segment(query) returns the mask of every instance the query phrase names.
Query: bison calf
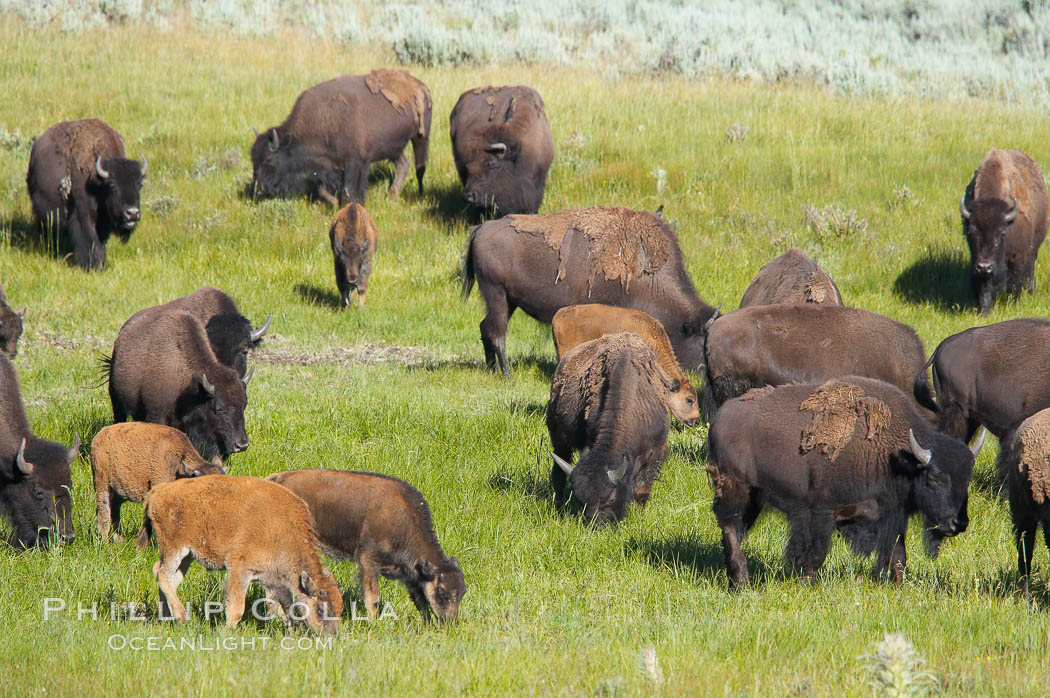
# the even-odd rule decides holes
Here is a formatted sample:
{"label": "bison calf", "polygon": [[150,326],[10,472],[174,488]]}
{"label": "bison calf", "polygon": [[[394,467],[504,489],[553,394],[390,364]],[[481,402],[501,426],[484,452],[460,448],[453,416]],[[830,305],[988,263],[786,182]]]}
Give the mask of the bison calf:
{"label": "bison calf", "polygon": [[314,469],[271,474],[267,479],[288,488],[308,504],[315,518],[322,551],[338,560],[352,560],[358,563],[368,620],[374,620],[379,604],[378,575],[402,582],[422,616],[427,619],[432,611],[442,620],[455,620],[466,588],[463,574],[455,557],[446,557],[435,534],[428,506],[421,493],[409,484],[395,478],[371,473]]}
{"label": "bison calf", "polygon": [[97,527],[103,542],[109,538],[111,522],[115,540],[120,541],[120,508],[125,501],[142,502],[152,487],[178,478],[214,474],[225,474],[224,467],[206,461],[201,457],[183,432],[167,426],[141,422],[126,422],[108,426],[99,431],[91,444],[91,465],[97,504]]}
{"label": "bison calf", "polygon": [[357,203],[351,203],[339,211],[334,219],[329,232],[330,242],[334,258],[336,284],[340,293],[343,309],[349,306],[351,293],[356,290],[358,307],[363,307],[374,255],[377,247],[377,228],[372,217],[364,207]]}
{"label": "bison calf", "polygon": [[172,617],[181,622],[189,617],[186,609],[177,596],[177,589],[194,558],[209,570],[226,569],[226,627],[235,627],[244,613],[246,591],[253,580],[264,585],[269,600],[277,605],[278,614],[304,621],[310,629],[334,636],[342,609],[342,595],[331,573],[321,565],[314,519],[304,501],[285,488],[262,479],[231,476],[206,476],[198,478],[181,479],[159,485],[147,494],[144,524],[135,543],[144,550],[152,533],[159,549],[159,558],[153,569],[159,587],[161,603],[169,608]]}
{"label": "bison calf", "polygon": [[1045,542],[1050,548],[1050,408],[1039,411],[1023,421],[1018,428],[1004,439],[997,464],[999,475],[1006,480],[1012,520],[1016,543],[1019,575],[1030,575],[1037,528],[1042,523]]}

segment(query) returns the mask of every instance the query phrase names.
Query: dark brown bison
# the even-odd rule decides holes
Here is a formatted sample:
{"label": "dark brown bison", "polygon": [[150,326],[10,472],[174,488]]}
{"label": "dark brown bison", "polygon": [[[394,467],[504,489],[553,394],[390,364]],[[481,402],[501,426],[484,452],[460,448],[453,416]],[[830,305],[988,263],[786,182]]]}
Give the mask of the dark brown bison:
{"label": "dark brown bison", "polygon": [[[558,503],[563,504],[566,479],[571,485],[573,496],[583,507],[585,517],[600,525],[617,522],[625,518],[629,496],[644,508],[667,454],[669,419],[670,382],[660,367],[656,355],[634,333],[620,333],[585,342],[567,353],[559,363],[553,378],[546,420],[552,443],[554,464],[551,471],[551,485]],[[575,451],[581,454],[575,468],[570,464]]]}
{"label": "dark brown bison", "polygon": [[996,295],[1004,290],[1016,296],[1024,288],[1031,292],[1034,288],[1034,269],[1039,249],[1046,236],[1048,224],[1048,194],[1041,170],[1033,160],[1019,150],[990,149],[984,157],[960,201],[963,228],[971,254],[971,280],[982,314],[987,314],[994,303]]}
{"label": "dark brown bison", "polygon": [[0,512],[8,521],[12,530],[8,542],[12,547],[25,548],[53,543],[71,543],[75,537],[73,525],[71,500],[72,488],[70,465],[78,455],[80,440],[77,434],[72,448],[41,438],[34,433],[27,420],[14,367],[6,355],[0,353]]}
{"label": "dark brown bison", "polygon": [[388,192],[389,199],[396,200],[401,190],[410,164],[403,151],[410,141],[413,146],[416,174],[420,192],[427,163],[432,102],[428,88],[406,71],[379,69],[367,75],[342,76],[314,86],[301,93],[285,122],[258,135],[251,149],[254,192],[261,197],[317,196],[333,204],[365,203],[370,163],[388,159],[395,164],[395,175]]}
{"label": "dark brown bison", "polygon": [[1002,440],[1024,420],[1050,405],[1050,355],[1046,352],[1050,342],[1050,321],[1033,318],[1021,318],[969,329],[946,338],[938,346],[926,364],[915,374],[914,389],[916,395],[932,393],[925,367],[932,366],[934,405],[941,429],[957,438],[969,440],[981,424]]}
{"label": "dark brown bison", "polygon": [[811,578],[822,566],[836,526],[857,554],[877,553],[876,571],[901,582],[906,562],[905,537],[910,516],[918,512],[925,518],[927,550],[935,557],[943,538],[960,534],[968,528],[967,494],[978,443],[970,451],[964,443],[937,430],[916,410],[911,398],[890,384],[853,376],[828,381],[754,390],[723,405],[712,422],[709,434],[710,472],[714,490],[713,512],[720,527],[730,587],[736,588],[748,582],[747,561],[740,549],[744,537],[767,504],[785,513],[791,530],[785,555],[789,569]]}
{"label": "dark brown bison", "polygon": [[85,269],[101,269],[105,260],[105,242],[112,233],[117,233],[125,243],[140,220],[140,189],[147,170],[145,157],[141,163],[125,158],[124,141],[119,133],[99,119],[59,122],[43,133],[33,145],[26,180],[34,217],[43,230],[57,229],[70,242],[75,263]]}
{"label": "dark brown bison", "polygon": [[1050,407],[1037,412],[1023,421],[1017,429],[1009,433],[1002,442],[997,465],[998,474],[1006,482],[1016,544],[1019,575],[1030,575],[1035,543],[1035,535],[1040,523],[1043,527],[1044,540],[1050,548]]}
{"label": "dark brown bison", "polygon": [[793,248],[767,263],[757,273],[741,299],[740,308],[759,305],[812,303],[843,306],[842,298],[837,286],[827,273],[800,249]]}
{"label": "dark brown bison", "polygon": [[548,324],[560,308],[585,303],[596,303],[642,310],[661,322],[684,370],[696,370],[703,359],[702,339],[706,324],[716,311],[699,298],[686,270],[675,232],[654,213],[616,207],[602,206],[584,209],[572,209],[545,215],[512,215],[476,226],[471,233],[463,268],[463,298],[468,296],[476,280],[488,312],[480,325],[487,366],[509,376],[505,347],[507,322],[518,307],[533,318]]}
{"label": "dark brown bison", "polygon": [[109,373],[108,384],[115,422],[125,422],[129,416],[134,420],[166,425],[184,431],[203,458],[210,460],[243,451],[248,447],[243,414],[247,403],[246,387],[251,377],[251,370],[243,376],[217,359],[201,323],[186,311],[174,311],[135,326],[134,341],[127,335],[120,337],[108,362]]}
{"label": "dark brown bison", "polygon": [[17,354],[17,343],[23,331],[23,321],[26,310],[25,308],[18,312],[13,311],[8,304],[8,301],[2,286],[0,286],[0,350],[12,360]]}
{"label": "dark brown bison", "polygon": [[364,207],[352,202],[338,212],[330,228],[329,235],[334,261],[336,283],[341,297],[343,308],[349,307],[351,294],[356,290],[358,307],[363,307],[373,260],[377,245],[378,232],[373,218]]}
{"label": "dark brown bison", "polygon": [[287,488],[307,502],[316,521],[321,551],[338,560],[354,560],[359,566],[364,601],[369,621],[375,618],[379,604],[379,575],[402,582],[420,613],[428,620],[432,611],[441,620],[455,620],[466,588],[463,574],[455,557],[446,557],[435,533],[428,505],[420,492],[403,480],[372,473],[312,469],[271,474],[266,478]]}
{"label": "dark brown bison", "polygon": [[130,355],[141,341],[140,335],[160,317],[180,312],[187,312],[204,326],[213,351],[220,362],[235,369],[240,376],[247,373],[247,361],[249,352],[260,345],[272,321],[272,312],[260,328],[253,329],[249,320],[241,314],[232,298],[224,292],[214,287],[201,287],[192,293],[157,306],[146,308],[137,312],[122,326],[115,343],[115,351],[122,350],[125,355]]}
{"label": "dark brown bison", "polygon": [[[921,340],[911,327],[870,311],[842,306],[805,304],[758,306],[743,308],[715,319],[707,333],[705,347],[705,381],[703,399],[705,415],[710,419],[714,411],[727,400],[742,395],[753,388],[791,383],[818,382],[845,375],[859,375],[885,381],[904,391],[912,391],[915,373],[925,364],[925,351]],[[932,397],[919,391],[915,396],[924,407],[933,409]]]}
{"label": "dark brown bison", "polygon": [[467,202],[478,208],[497,211],[499,215],[537,213],[542,202],[548,172],[555,156],[554,146],[542,99],[535,89],[523,86],[479,87],[462,93],[450,115],[450,132],[455,164]]}

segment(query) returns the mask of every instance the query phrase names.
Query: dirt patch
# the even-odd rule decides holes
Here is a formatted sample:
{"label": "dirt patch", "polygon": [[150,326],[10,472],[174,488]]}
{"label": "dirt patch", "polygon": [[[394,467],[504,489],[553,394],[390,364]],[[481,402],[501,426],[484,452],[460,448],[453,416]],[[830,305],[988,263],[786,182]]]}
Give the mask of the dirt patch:
{"label": "dirt patch", "polygon": [[366,87],[374,94],[380,94],[389,101],[396,111],[412,114],[417,127],[418,136],[425,136],[425,114],[430,102],[429,94],[423,85],[405,70],[378,69],[365,76]]}
{"label": "dirt patch", "polygon": [[813,416],[811,424],[802,432],[800,446],[802,453],[806,453],[819,446],[832,463],[841,450],[853,437],[857,421],[863,419],[866,426],[865,440],[875,441],[890,421],[891,414],[888,406],[878,398],[865,397],[861,387],[830,379],[816,392],[801,403],[799,410],[811,412]]}
{"label": "dirt patch", "polygon": [[405,367],[422,367],[434,365],[442,359],[426,347],[371,344],[365,344],[352,347],[327,347],[318,351],[308,351],[283,348],[266,348],[252,353],[252,359],[267,363],[289,365],[304,365],[393,364]]}
{"label": "dirt patch", "polygon": [[1044,418],[1034,422],[1031,418],[1024,423],[1018,431],[1017,437],[1020,443],[1020,456],[1018,468],[1022,475],[1027,470],[1026,478],[1031,488],[1032,498],[1038,505],[1050,498],[1050,429],[1049,416]]}
{"label": "dirt patch", "polygon": [[631,281],[644,275],[656,273],[667,261],[670,255],[669,240],[670,231],[651,213],[610,206],[601,206],[585,209],[571,209],[547,215],[513,215],[508,217],[511,225],[517,232],[543,236],[549,247],[558,252],[560,261],[556,283],[565,277],[565,258],[561,253],[567,238],[581,234],[588,242],[589,286],[601,273],[606,281],[619,280],[625,291],[629,293]]}

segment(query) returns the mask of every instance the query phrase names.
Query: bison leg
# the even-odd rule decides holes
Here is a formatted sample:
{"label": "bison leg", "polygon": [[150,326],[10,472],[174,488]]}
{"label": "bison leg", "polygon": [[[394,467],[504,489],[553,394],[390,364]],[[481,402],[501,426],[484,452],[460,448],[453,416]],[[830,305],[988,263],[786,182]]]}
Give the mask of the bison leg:
{"label": "bison leg", "polygon": [[907,520],[905,517],[901,522],[887,521],[881,523],[880,539],[876,564],[876,574],[880,577],[887,576],[893,583],[898,584],[902,582],[906,565],[906,557],[905,539],[907,528]]}
{"label": "bison leg", "polygon": [[366,555],[362,555],[358,560],[359,571],[364,603],[366,607],[367,616],[369,621],[374,621],[378,610],[380,598],[378,580],[378,573],[374,562]]}
{"label": "bison leg", "polygon": [[111,491],[109,495],[109,514],[112,526],[114,540],[117,542],[122,542],[120,511],[125,500],[118,493]]}
{"label": "bison leg", "polygon": [[805,581],[811,581],[824,563],[830,544],[831,535],[835,525],[833,513],[829,512],[814,512],[807,510],[797,512],[789,516],[791,531],[785,554],[791,573],[800,573]]}
{"label": "bison leg", "polygon": [[363,205],[365,201],[369,168],[367,163],[357,160],[353,160],[346,165],[343,175],[343,182],[339,198],[339,206],[343,206],[350,202],[355,202]]}
{"label": "bison leg", "polygon": [[749,580],[746,557],[742,553],[741,546],[748,529],[747,517],[753,505],[752,493],[741,483],[736,483],[715,472],[716,491],[712,508],[718,524],[722,531],[723,551],[731,591],[747,584]]}
{"label": "bison leg", "polygon": [[69,233],[73,248],[73,256],[76,264],[86,270],[102,269],[105,259],[105,250],[88,215],[85,202],[77,201],[77,214],[69,220]]}
{"label": "bison leg", "polygon": [[405,585],[411,599],[425,621],[429,621],[431,617],[431,609],[425,594],[420,586],[407,583]]}
{"label": "bison leg", "polygon": [[252,580],[251,574],[245,569],[237,567],[228,570],[228,576],[226,586],[226,601],[225,606],[226,628],[234,628],[242,618],[245,607],[245,600],[248,587]]}
{"label": "bison leg", "polygon": [[104,484],[100,487],[96,485],[97,519],[97,526],[102,542],[108,542],[111,523],[110,498],[110,492],[108,486]]}
{"label": "bison leg", "polygon": [[428,136],[417,136],[412,139],[413,155],[417,180],[418,184],[419,194],[422,195],[423,191],[423,180],[427,165],[428,157]]}
{"label": "bison leg", "polygon": [[410,166],[410,164],[405,152],[402,152],[397,159],[392,161],[395,166],[395,171],[394,178],[388,190],[388,199],[396,202],[402,189]]}
{"label": "bison leg", "polygon": [[[1035,544],[1035,539],[1039,521],[1027,508],[1024,502],[1015,502],[1011,496],[1011,512],[1015,541],[1017,550],[1018,570],[1019,575],[1027,577],[1031,572],[1031,565]],[[1047,535],[1044,526],[1044,538]],[[1050,546],[1050,539],[1048,539],[1048,546]]]}
{"label": "bison leg", "polygon": [[160,593],[159,606],[160,618],[168,620],[173,619],[179,622],[183,622],[188,619],[188,612],[177,596],[177,589],[184,577],[187,570],[193,559],[188,549],[181,549],[178,554],[167,556],[162,549],[159,559],[152,570],[157,580]]}
{"label": "bison leg", "polygon": [[[652,487],[658,477],[668,453],[666,442],[664,442],[661,447],[649,450],[646,460],[638,468],[634,493],[635,502],[642,508],[644,508],[651,493]],[[746,525],[745,530],[750,527]]]}
{"label": "bison leg", "polygon": [[485,353],[487,367],[493,371],[497,370],[497,364],[504,378],[509,378],[510,374],[505,352],[505,341],[507,328],[510,317],[516,308],[508,299],[501,285],[483,283],[479,285],[479,290],[486,304],[487,313],[480,325],[481,337]]}

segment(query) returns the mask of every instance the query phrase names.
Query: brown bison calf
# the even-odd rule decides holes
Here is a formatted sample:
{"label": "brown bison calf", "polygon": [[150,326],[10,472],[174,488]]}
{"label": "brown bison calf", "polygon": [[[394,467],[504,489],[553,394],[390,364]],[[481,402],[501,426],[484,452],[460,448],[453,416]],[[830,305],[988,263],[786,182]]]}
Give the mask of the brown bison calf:
{"label": "brown bison calf", "polygon": [[160,554],[153,570],[160,590],[161,603],[169,606],[172,617],[181,622],[189,617],[186,609],[177,596],[177,589],[194,558],[210,570],[226,569],[226,625],[233,628],[244,614],[246,590],[255,579],[265,587],[269,601],[277,603],[279,614],[304,621],[310,629],[334,636],[342,609],[342,595],[331,573],[321,565],[314,519],[307,505],[289,490],[260,478],[228,476],[205,476],[160,484],[147,494],[144,524],[135,543],[143,550],[154,533]]}
{"label": "brown bison calf", "polygon": [[93,439],[91,449],[91,464],[97,504],[97,527],[103,541],[109,538],[111,521],[115,540],[120,541],[120,508],[125,501],[142,502],[152,487],[178,478],[214,474],[225,474],[224,467],[203,460],[184,433],[171,427],[141,422],[124,422],[105,427]]}
{"label": "brown bison calf", "polygon": [[442,620],[455,620],[466,587],[463,574],[455,557],[446,557],[435,534],[428,506],[420,492],[404,481],[379,474],[318,469],[274,473],[266,479],[288,488],[308,504],[316,520],[321,550],[337,560],[353,560],[358,563],[368,620],[374,620],[379,603],[378,575],[401,581],[421,614],[428,620],[431,610]]}
{"label": "brown bison calf", "polygon": [[688,378],[684,376],[663,326],[649,314],[640,311],[599,304],[583,304],[563,308],[556,312],[552,321],[555,347],[559,361],[573,348],[585,342],[610,334],[629,332],[636,334],[656,354],[659,365],[669,379],[671,398],[669,404],[675,416],[691,426],[697,423],[700,416],[696,389]]}
{"label": "brown bison calf", "polygon": [[997,464],[999,475],[1006,480],[1017,549],[1019,574],[1027,576],[1030,572],[1037,528],[1042,523],[1045,542],[1050,546],[1050,462],[1050,408],[1039,411],[1023,421],[1018,428],[1004,439]]}
{"label": "brown bison calf", "polygon": [[357,303],[359,307],[363,306],[373,259],[377,245],[377,230],[374,220],[365,208],[357,203],[351,203],[337,213],[330,228],[329,234],[334,260],[336,283],[340,293],[343,307],[349,307],[351,292],[357,291]]}

